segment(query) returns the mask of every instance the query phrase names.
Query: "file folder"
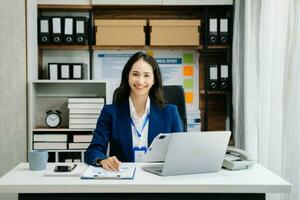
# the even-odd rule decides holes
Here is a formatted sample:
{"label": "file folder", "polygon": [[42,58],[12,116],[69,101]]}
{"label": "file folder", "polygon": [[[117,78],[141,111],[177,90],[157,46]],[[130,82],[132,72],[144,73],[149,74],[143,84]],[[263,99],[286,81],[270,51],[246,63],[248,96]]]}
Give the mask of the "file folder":
{"label": "file folder", "polygon": [[48,63],[48,79],[53,80],[57,80],[58,78],[58,64],[56,63]]}
{"label": "file folder", "polygon": [[74,33],[73,35],[74,31],[73,28],[74,24],[73,17],[64,17],[64,33],[63,37],[64,39],[64,44],[73,44],[74,42]]}
{"label": "file folder", "polygon": [[209,73],[208,76],[208,86],[209,90],[217,90],[218,88],[218,65],[214,64],[215,65],[209,65],[208,70],[209,68],[208,73]]}
{"label": "file folder", "polygon": [[76,17],[75,20],[75,44],[86,44],[87,42],[87,18],[83,17]]}
{"label": "file folder", "polygon": [[59,79],[70,79],[70,64],[60,64],[59,67],[60,65],[59,70]]}
{"label": "file folder", "polygon": [[53,17],[51,18],[52,24],[52,33],[51,31],[52,37],[52,44],[61,44],[62,42],[62,18],[60,17]]}
{"label": "file folder", "polygon": [[225,64],[221,64],[223,65],[220,65],[220,75],[219,79],[220,85],[219,85],[221,90],[228,90],[230,86],[229,73],[229,65]]}
{"label": "file folder", "polygon": [[209,21],[209,28],[208,43],[209,45],[213,45],[218,44],[218,19],[216,18],[210,18]]}
{"label": "file folder", "polygon": [[48,17],[40,17],[38,20],[38,43],[41,44],[49,44],[50,42],[50,18]]}
{"label": "file folder", "polygon": [[226,18],[220,18],[219,21],[220,26],[219,37],[219,43],[222,44],[228,44],[229,35],[228,32],[228,19]]}
{"label": "file folder", "polygon": [[73,64],[72,67],[72,74],[71,78],[74,79],[83,79],[83,64]]}

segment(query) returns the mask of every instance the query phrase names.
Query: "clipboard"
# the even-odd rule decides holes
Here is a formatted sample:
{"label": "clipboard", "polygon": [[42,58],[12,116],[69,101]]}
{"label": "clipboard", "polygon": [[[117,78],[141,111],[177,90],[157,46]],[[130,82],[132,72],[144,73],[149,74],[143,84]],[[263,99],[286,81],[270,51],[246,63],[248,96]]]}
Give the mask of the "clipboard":
{"label": "clipboard", "polygon": [[97,167],[93,166],[90,165],[81,175],[81,179],[110,179],[114,180],[129,179],[133,179],[135,174],[135,167],[133,166],[121,166],[119,170],[120,171],[110,171],[106,170],[101,167]]}

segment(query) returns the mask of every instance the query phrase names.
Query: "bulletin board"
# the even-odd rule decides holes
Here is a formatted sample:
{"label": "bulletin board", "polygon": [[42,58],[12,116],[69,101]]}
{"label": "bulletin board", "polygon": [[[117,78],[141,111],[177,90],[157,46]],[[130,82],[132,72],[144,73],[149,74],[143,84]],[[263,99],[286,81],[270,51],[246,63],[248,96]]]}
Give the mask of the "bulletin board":
{"label": "bulletin board", "polygon": [[[195,50],[196,51],[182,50],[140,50],[154,57],[158,63],[160,67],[163,81],[163,85],[182,85],[185,91],[186,107],[188,112],[199,108],[199,62],[199,53]],[[114,90],[118,87],[120,83],[122,70],[124,66],[130,57],[139,50],[130,51],[130,50],[123,51],[117,50],[109,50],[105,51],[94,51],[94,67],[93,71],[94,76],[93,79],[98,80],[103,80],[107,81],[107,102],[108,104],[112,102],[112,97]]]}

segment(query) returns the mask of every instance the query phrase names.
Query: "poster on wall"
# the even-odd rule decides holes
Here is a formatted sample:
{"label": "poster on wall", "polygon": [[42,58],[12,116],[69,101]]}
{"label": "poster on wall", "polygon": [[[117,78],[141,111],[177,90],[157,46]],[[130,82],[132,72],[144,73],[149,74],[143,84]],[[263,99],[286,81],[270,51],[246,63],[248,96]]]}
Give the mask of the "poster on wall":
{"label": "poster on wall", "polygon": [[[159,65],[162,73],[163,85],[182,85],[185,91],[185,95],[187,111],[192,110],[199,109],[199,62],[198,64],[199,57],[199,53],[195,50],[150,50],[146,51],[144,50],[140,50],[154,57]],[[98,80],[105,80],[107,83],[107,92],[106,101],[108,104],[112,102],[112,98],[114,90],[118,87],[120,83],[122,70],[128,59],[139,50],[132,51],[128,50],[124,51],[115,50],[99,51],[94,51],[94,70],[93,68],[94,75],[93,79]]]}

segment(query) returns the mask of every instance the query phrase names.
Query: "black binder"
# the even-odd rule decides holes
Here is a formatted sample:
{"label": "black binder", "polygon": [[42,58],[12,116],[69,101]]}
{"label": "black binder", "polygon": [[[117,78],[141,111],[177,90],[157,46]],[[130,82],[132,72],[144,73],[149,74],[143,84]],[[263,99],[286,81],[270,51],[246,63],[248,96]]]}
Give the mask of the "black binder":
{"label": "black binder", "polygon": [[58,79],[70,79],[70,74],[71,76],[70,72],[71,64],[69,63],[60,63],[59,66],[58,75]]}
{"label": "black binder", "polygon": [[59,68],[58,70],[59,66],[58,68],[59,64],[57,63],[48,63],[48,79],[53,80],[57,80],[58,78],[58,72]]}
{"label": "black binder", "polygon": [[63,28],[64,35],[63,33],[63,38],[64,44],[73,44],[74,42],[74,21],[73,17],[64,17],[63,20],[64,23],[63,24],[64,30]]}
{"label": "black binder", "polygon": [[81,63],[73,63],[71,69],[71,77],[69,78],[74,79],[83,79],[83,64]]}
{"label": "black binder", "polygon": [[213,45],[218,44],[218,19],[216,18],[209,18],[208,29],[208,43],[209,45]]}
{"label": "black binder", "polygon": [[208,65],[208,89],[211,90],[218,90],[218,65],[216,64],[210,64],[212,65]]}
{"label": "black binder", "polygon": [[38,43],[41,44],[49,44],[50,42],[50,26],[51,28],[50,18],[48,17],[39,17],[38,22]]}
{"label": "black binder", "polygon": [[229,90],[230,86],[230,82],[229,65],[227,64],[221,64],[219,70],[219,86],[220,90]]}
{"label": "black binder", "polygon": [[51,20],[51,25],[52,23],[51,30],[51,43],[54,44],[62,44],[62,17],[52,17]]}
{"label": "black binder", "polygon": [[229,27],[228,24],[229,20],[226,18],[220,18],[219,21],[220,30],[219,33],[219,43],[222,44],[228,44],[229,40],[228,27]]}
{"label": "black binder", "polygon": [[76,17],[75,20],[75,33],[74,31],[75,39],[75,44],[83,44],[83,45],[87,43],[87,37],[88,39],[87,32],[87,18],[85,17]]}

